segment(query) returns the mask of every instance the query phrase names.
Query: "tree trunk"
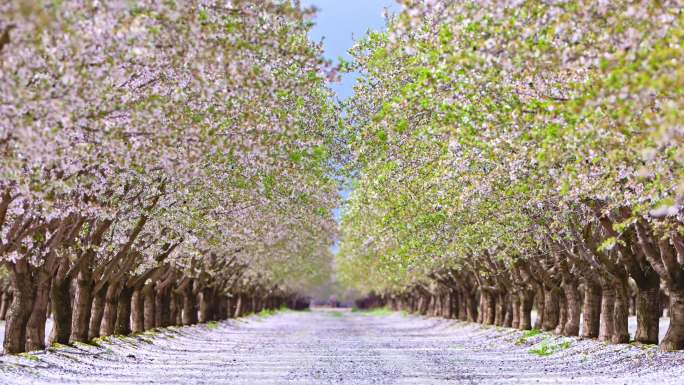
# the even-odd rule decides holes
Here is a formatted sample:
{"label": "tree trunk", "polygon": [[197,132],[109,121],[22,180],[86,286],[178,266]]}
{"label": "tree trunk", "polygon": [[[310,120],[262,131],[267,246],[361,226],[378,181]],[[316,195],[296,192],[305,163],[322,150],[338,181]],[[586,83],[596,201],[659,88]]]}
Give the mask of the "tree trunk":
{"label": "tree trunk", "polygon": [[211,321],[213,318],[212,309],[213,311],[213,290],[209,288],[203,288],[200,293],[199,316],[199,323],[205,323]]}
{"label": "tree trunk", "polygon": [[523,290],[519,295],[519,320],[518,329],[523,330],[530,330],[532,327],[531,312],[534,304],[535,292],[532,290]]}
{"label": "tree trunk", "polygon": [[182,325],[182,297],[173,290],[171,290],[169,294],[170,296],[170,313],[169,317],[171,325]]}
{"label": "tree trunk", "polygon": [[553,331],[557,326],[559,322],[560,312],[560,291],[558,287],[551,287],[544,285],[544,313],[542,327],[543,331]]}
{"label": "tree trunk", "polygon": [[[429,316],[434,316],[435,314],[434,310],[435,306],[435,298],[432,294],[427,296],[427,302],[426,300],[427,305],[426,309],[425,314]],[[256,308],[255,303],[254,296],[252,300],[253,308],[255,313],[258,312]]]}
{"label": "tree trunk", "polygon": [[117,302],[115,327],[114,328],[114,333],[118,335],[129,335],[131,332],[131,305],[133,292],[133,288],[125,286],[125,283],[124,286],[120,291]]}
{"label": "tree trunk", "polygon": [[520,299],[522,295],[522,291],[517,291],[512,294],[511,298],[512,312],[512,322],[511,320],[512,327],[517,328],[519,327],[521,320],[521,316],[520,318],[521,313],[520,311],[521,303]]}
{"label": "tree trunk", "polygon": [[183,306],[182,315],[182,319],[183,325],[192,325],[197,323],[198,321],[196,305],[196,296],[193,292],[191,285],[187,285],[190,286],[182,292]]}
{"label": "tree trunk", "polygon": [[117,305],[119,294],[119,283],[112,283],[107,289],[105,297],[104,310],[100,327],[100,336],[108,336],[114,333],[117,314]]}
{"label": "tree trunk", "polygon": [[495,293],[497,294],[492,294],[491,299],[495,304],[495,315],[494,324],[497,326],[503,326],[504,324],[505,316],[507,308],[507,302],[504,293]]}
{"label": "tree trunk", "polygon": [[155,319],[156,327],[166,327],[171,325],[170,312],[170,294],[168,288],[164,288],[155,290]]}
{"label": "tree trunk", "polygon": [[[257,313],[256,300],[256,298],[254,294],[252,294],[247,302],[249,305],[249,309],[248,313],[251,314]],[[429,310],[429,302],[430,298],[428,297],[426,301],[424,302],[425,306],[425,308],[422,312],[422,314],[426,315],[428,310]]]}
{"label": "tree trunk", "polygon": [[482,323],[486,325],[494,325],[496,317],[495,311],[495,305],[493,296],[490,292],[482,291],[481,296],[482,311],[483,315]]}
{"label": "tree trunk", "polygon": [[438,293],[433,296],[434,300],[433,304],[434,307],[433,312],[433,316],[439,317],[443,317],[442,311],[443,305],[444,307],[443,301],[443,297],[442,295]]}
{"label": "tree trunk", "polygon": [[234,316],[235,318],[239,318],[242,314],[242,294],[239,294],[237,295],[236,304]]}
{"label": "tree trunk", "polygon": [[457,306],[457,319],[461,321],[468,321],[467,308],[467,304],[465,290],[458,288],[455,293],[458,297]]}
{"label": "tree trunk", "polygon": [[563,335],[568,336],[579,336],[580,322],[581,300],[579,290],[575,282],[569,282],[563,286],[566,304],[566,321],[563,327]]}
{"label": "tree trunk", "polygon": [[587,279],[585,282],[585,292],[582,312],[583,316],[582,337],[589,338],[595,338],[599,337],[602,304],[601,286],[591,280]]}
{"label": "tree trunk", "polygon": [[41,350],[45,349],[45,330],[49,300],[50,282],[51,277],[45,269],[39,268],[36,274],[36,285],[34,293],[34,299],[27,326],[27,332],[26,350],[29,351]]}
{"label": "tree trunk", "polygon": [[133,294],[131,300],[131,304],[132,332],[137,333],[143,332],[145,330],[144,319],[144,300],[141,287],[134,288]]}
{"label": "tree trunk", "polygon": [[602,341],[611,341],[613,335],[614,325],[613,316],[614,318],[615,291],[613,287],[604,284],[602,287],[601,310],[599,340]]}
{"label": "tree trunk", "polygon": [[661,350],[666,351],[684,350],[684,289],[678,289],[669,288],[670,300],[670,305],[669,309],[670,323],[668,330],[660,345]]}
{"label": "tree trunk", "polygon": [[544,322],[544,312],[545,314],[544,308],[545,298],[544,291],[542,287],[541,287],[536,290],[534,298],[534,302],[536,306],[537,312],[537,316],[534,324],[534,328],[541,330]]}
{"label": "tree trunk", "polygon": [[142,293],[144,305],[144,330],[150,330],[156,328],[155,315],[155,297],[154,284],[150,283],[143,286]]}
{"label": "tree trunk", "polygon": [[[451,313],[451,318],[456,319],[460,319],[460,295],[457,289],[450,289],[449,291],[450,299],[449,303],[451,307],[450,311]],[[279,301],[276,297],[276,307]],[[400,308],[396,310],[401,310]]]}
{"label": "tree trunk", "polygon": [[479,316],[478,311],[478,305],[476,293],[474,293],[469,289],[465,289],[465,299],[466,307],[467,321],[472,322],[476,322]]}
{"label": "tree trunk", "polygon": [[13,298],[8,314],[5,327],[5,336],[3,344],[4,352],[10,354],[20,353],[25,351],[26,341],[26,328],[29,318],[33,301],[33,289],[31,283],[31,277],[28,262],[24,259],[20,259],[13,265],[13,274],[11,275]]}
{"label": "tree trunk", "polygon": [[559,295],[559,317],[558,324],[554,330],[554,334],[563,335],[564,331],[564,327],[567,321],[567,303],[565,297],[562,292]]}
{"label": "tree trunk", "polygon": [[217,299],[218,303],[217,312],[217,320],[224,320],[228,318],[228,313],[229,305],[228,300],[224,295],[220,295]]}
{"label": "tree trunk", "polygon": [[102,320],[104,314],[105,302],[106,293],[108,289],[106,285],[94,294],[92,305],[91,314],[89,325],[88,339],[92,340],[95,338],[100,337],[100,328]]}
{"label": "tree trunk", "polygon": [[72,322],[72,311],[70,290],[71,282],[58,273],[52,283],[51,294],[51,303],[53,323],[53,328],[50,337],[50,343],[68,344],[70,339]]}
{"label": "tree trunk", "polygon": [[11,305],[12,298],[9,287],[4,290],[3,289],[2,295],[0,298],[0,320],[6,320],[7,316],[7,313]]}
{"label": "tree trunk", "polygon": [[175,325],[182,325],[182,296],[178,294],[174,294],[174,300],[176,303],[177,311],[175,315]]}
{"label": "tree trunk", "polygon": [[660,298],[659,281],[657,286],[649,287],[639,287],[636,298],[636,305],[637,327],[635,341],[646,344],[657,344],[659,335]]}
{"label": "tree trunk", "polygon": [[[517,295],[513,295],[508,293],[502,295],[505,301],[505,313],[503,327],[512,327],[513,323],[514,313],[517,313],[519,306],[514,307],[511,298],[516,297],[517,299]],[[516,327],[518,324],[519,320],[517,320]]]}
{"label": "tree trunk", "polygon": [[93,289],[94,283],[92,278],[92,274],[89,267],[84,267],[82,265],[76,280],[76,292],[74,301],[70,341],[87,341],[89,338],[89,330],[91,313],[93,306]]}
{"label": "tree trunk", "polygon": [[228,319],[233,317],[233,298],[231,297],[226,297],[225,301],[226,311],[224,319]]}
{"label": "tree trunk", "polygon": [[630,341],[630,337],[628,329],[629,307],[629,288],[627,278],[625,277],[618,282],[616,282],[614,312],[613,320],[614,324],[613,333],[611,340],[614,343],[627,343]]}

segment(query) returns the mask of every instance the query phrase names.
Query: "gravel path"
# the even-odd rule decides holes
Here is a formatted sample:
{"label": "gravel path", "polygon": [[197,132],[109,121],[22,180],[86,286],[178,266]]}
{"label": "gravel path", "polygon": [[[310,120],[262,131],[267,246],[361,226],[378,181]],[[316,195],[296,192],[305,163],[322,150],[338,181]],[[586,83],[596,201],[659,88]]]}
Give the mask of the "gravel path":
{"label": "gravel path", "polygon": [[[7,384],[328,384],[601,384],[684,384],[684,353],[659,353],[654,348],[623,345],[607,345],[593,341],[544,335],[526,336],[517,331],[442,320],[389,314],[379,315],[333,311],[285,312],[269,318],[252,317],[217,324],[168,329],[135,337],[111,338],[96,347],[81,344],[23,356],[4,356],[0,358],[0,384]],[[542,357],[532,352],[535,348],[540,353],[552,353]]]}

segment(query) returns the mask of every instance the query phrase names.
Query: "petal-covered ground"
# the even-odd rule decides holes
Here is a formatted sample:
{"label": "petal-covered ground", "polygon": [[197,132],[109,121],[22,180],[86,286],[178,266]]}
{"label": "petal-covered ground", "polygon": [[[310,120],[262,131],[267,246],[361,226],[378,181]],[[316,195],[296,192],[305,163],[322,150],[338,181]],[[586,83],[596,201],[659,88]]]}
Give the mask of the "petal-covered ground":
{"label": "petal-covered ground", "polygon": [[595,341],[528,333],[445,320],[381,313],[356,313],[336,311],[311,311],[307,312],[284,312],[268,318],[253,317],[208,325],[167,329],[134,337],[109,338],[98,347],[80,344],[74,347],[56,347],[49,351],[20,356],[3,356],[0,361],[0,383],[5,384],[347,384],[652,384],[684,384],[684,353],[660,353],[653,347],[603,344]]}

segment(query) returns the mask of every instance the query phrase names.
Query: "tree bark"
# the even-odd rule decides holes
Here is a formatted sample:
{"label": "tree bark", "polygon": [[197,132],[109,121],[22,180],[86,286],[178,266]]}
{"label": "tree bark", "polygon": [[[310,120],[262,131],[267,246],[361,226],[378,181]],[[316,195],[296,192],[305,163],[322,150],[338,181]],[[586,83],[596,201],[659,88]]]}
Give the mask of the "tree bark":
{"label": "tree bark", "polygon": [[182,318],[182,298],[183,297],[178,294],[173,294],[173,300],[176,304],[176,309],[177,309],[174,320],[174,324],[177,325],[183,325]]}
{"label": "tree bark", "polygon": [[72,314],[70,288],[70,281],[66,277],[58,272],[52,283],[51,294],[51,303],[53,323],[53,328],[50,337],[50,343],[68,344],[70,339],[72,322]]}
{"label": "tree bark", "polygon": [[10,354],[20,353],[25,351],[26,341],[26,328],[29,318],[33,301],[33,289],[31,283],[30,267],[26,259],[20,259],[14,264],[11,276],[13,297],[5,327],[5,336],[3,344],[4,352]]}
{"label": "tree bark", "polygon": [[497,326],[503,326],[505,318],[507,307],[507,302],[504,293],[495,293],[497,294],[492,294],[491,299],[495,304],[494,309],[495,307],[495,315],[494,324]]}
{"label": "tree bark", "polygon": [[141,288],[137,287],[133,290],[131,301],[131,314],[132,322],[131,326],[132,332],[137,333],[143,332],[145,330],[144,319],[144,300]]}
{"label": "tree bark", "polygon": [[36,285],[34,293],[34,299],[27,326],[27,332],[26,350],[29,351],[41,350],[45,349],[45,330],[49,300],[50,282],[51,276],[42,268],[38,268],[36,274]]}
{"label": "tree bark", "polygon": [[[219,320],[224,320],[228,318],[227,313],[228,315],[228,305],[227,300],[223,295],[219,295],[216,299],[217,303],[217,312],[216,319]],[[392,301],[390,306],[395,305],[395,301]]]}
{"label": "tree bark", "polygon": [[108,286],[104,286],[104,287],[94,294],[92,305],[91,314],[89,325],[88,339],[92,340],[93,339],[101,336],[100,328],[104,313],[106,293],[108,289]]}
{"label": "tree bark", "polygon": [[166,327],[171,325],[170,312],[170,294],[168,288],[157,288],[155,291],[155,321],[156,327]]}
{"label": "tree bark", "polygon": [[565,297],[561,291],[559,297],[559,316],[558,323],[554,331],[555,334],[562,335],[564,334],[564,327],[567,321],[567,303]]}
{"label": "tree bark", "polygon": [[474,322],[479,318],[476,294],[470,289],[465,289],[465,299],[466,307],[467,321]]}
{"label": "tree bark", "polygon": [[657,344],[660,327],[660,280],[658,280],[657,285],[649,285],[650,287],[640,285],[637,291],[635,302],[637,321],[637,330],[633,340],[645,344]]}
{"label": "tree bark", "polygon": [[182,292],[183,306],[182,317],[183,325],[192,325],[198,323],[198,318],[196,304],[196,296],[193,292],[192,285],[188,285],[188,287]]}
{"label": "tree bark", "polygon": [[74,301],[70,341],[87,341],[89,338],[89,330],[91,313],[93,306],[93,289],[94,283],[92,278],[92,274],[89,267],[85,267],[82,265],[76,280],[76,291]]}
{"label": "tree bark", "polygon": [[614,323],[613,319],[614,315],[615,293],[615,289],[608,285],[602,285],[601,311],[600,322],[599,341],[611,341],[614,329]]}
{"label": "tree bark", "polygon": [[[504,318],[504,322],[503,326],[509,328],[513,326],[513,317],[515,312],[516,314],[520,306],[513,307],[513,303],[511,299],[514,295],[506,294],[504,295],[506,302],[506,310]],[[516,328],[519,321],[519,319],[516,323]]]}
{"label": "tree bark", "polygon": [[616,281],[614,310],[613,323],[614,321],[613,335],[611,339],[612,343],[627,343],[630,341],[630,337],[628,329],[629,305],[629,289],[627,277],[624,277],[617,282]]}
{"label": "tree bark", "polygon": [[635,341],[646,344],[657,344],[659,336],[660,297],[659,283],[658,286],[647,288],[639,288],[637,294],[635,302],[637,321],[637,328],[635,337]]}
{"label": "tree bark", "polygon": [[8,311],[11,305],[12,300],[12,296],[10,292],[10,288],[9,287],[4,290],[3,289],[2,295],[0,298],[0,320],[6,320],[7,314]]}
{"label": "tree bark", "polygon": [[582,311],[583,315],[582,337],[589,338],[595,338],[599,337],[601,317],[601,303],[602,299],[601,288],[597,283],[589,279],[585,279],[585,291]]}
{"label": "tree bark", "polygon": [[119,283],[113,283],[108,286],[105,297],[104,310],[100,327],[100,336],[108,336],[113,334],[115,329],[115,324],[117,316],[117,305],[119,294]]}
{"label": "tree bark", "polygon": [[494,298],[492,294],[485,291],[482,291],[481,295],[484,300],[481,300],[483,316],[483,324],[488,325],[494,325],[496,320],[495,305]]}
{"label": "tree bark", "polygon": [[[169,320],[172,325],[182,325],[182,300],[179,296],[174,290],[170,290],[169,294],[170,298],[169,303]],[[181,322],[178,322],[179,318]]]}
{"label": "tree bark", "polygon": [[213,290],[210,288],[204,288],[200,291],[199,316],[199,323],[205,323],[211,321],[213,318]]}
{"label": "tree bark", "polygon": [[544,284],[544,313],[542,327],[543,331],[553,331],[557,326],[559,322],[560,312],[560,289],[557,287],[551,287]]}
{"label": "tree bark", "polygon": [[669,308],[670,324],[667,332],[660,344],[661,350],[666,351],[684,350],[684,289],[676,288],[670,288],[670,306]]}
{"label": "tree bark", "polygon": [[[225,302],[226,300],[226,308],[225,319],[229,319],[233,317],[234,312],[233,311],[234,308],[233,303],[233,298],[231,297],[226,297]],[[402,306],[401,303],[400,301],[400,306]]]}
{"label": "tree bark", "polygon": [[242,314],[242,298],[243,298],[242,294],[238,294],[237,296],[235,309],[234,318],[239,318]]}
{"label": "tree bark", "polygon": [[521,310],[520,312],[521,303],[520,298],[522,294],[522,291],[517,291],[512,294],[511,298],[512,312],[512,327],[519,328],[521,320]]}
{"label": "tree bark", "polygon": [[[449,292],[450,298],[451,314],[451,318],[456,319],[460,319],[460,306],[461,308],[460,299],[460,294],[458,290],[452,288]],[[276,307],[279,301],[276,297]],[[400,308],[396,310],[401,310]]]}
{"label": "tree bark", "polygon": [[143,299],[144,305],[144,330],[150,330],[156,328],[155,313],[155,292],[153,283],[148,283],[143,287],[142,292]]}
{"label": "tree bark", "polygon": [[541,287],[536,290],[534,298],[534,302],[536,306],[537,316],[534,324],[534,328],[541,330],[544,322],[544,318],[545,310],[544,311],[545,297],[543,287]]}
{"label": "tree bark", "polygon": [[125,286],[120,291],[117,302],[115,327],[114,328],[114,333],[118,335],[129,335],[131,332],[131,307],[133,291],[133,288]]}
{"label": "tree bark", "polygon": [[566,306],[566,321],[563,327],[563,335],[568,336],[579,336],[580,324],[581,298],[579,290],[577,286],[577,282],[567,282],[569,283],[564,283],[563,288],[565,296]]}
{"label": "tree bark", "polygon": [[532,329],[531,311],[533,307],[535,294],[534,290],[523,290],[519,295],[519,320],[518,329],[523,330],[528,330]]}

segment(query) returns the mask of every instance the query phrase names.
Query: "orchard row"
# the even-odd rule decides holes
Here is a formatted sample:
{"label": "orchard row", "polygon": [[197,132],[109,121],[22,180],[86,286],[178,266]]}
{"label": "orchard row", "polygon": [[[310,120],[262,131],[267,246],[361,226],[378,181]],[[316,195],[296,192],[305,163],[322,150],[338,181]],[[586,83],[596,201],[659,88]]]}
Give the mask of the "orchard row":
{"label": "orchard row", "polygon": [[2,291],[6,320],[4,350],[11,353],[44,348],[46,317],[50,314],[55,324],[48,341],[63,344],[116,333],[125,334],[160,326],[195,323],[277,307],[330,276],[330,247],[337,228],[331,212],[337,205],[337,189],[331,167],[331,128],[336,126],[337,112],[325,84],[329,72],[318,45],[307,40],[311,11],[281,1],[92,1],[69,0],[57,2],[4,1],[0,6],[0,171],[0,259],[7,284]]}
{"label": "orchard row", "polygon": [[343,281],[362,291],[379,293],[392,306],[423,312],[429,311],[473,321],[529,329],[535,302],[540,327],[566,335],[583,335],[621,343],[629,342],[627,323],[631,301],[638,320],[637,342],[658,343],[658,321],[664,308],[669,308],[670,326],[660,346],[665,350],[684,349],[684,19],[683,2],[581,1],[546,2],[470,1],[455,2],[404,0],[404,12],[389,19],[386,32],[371,33],[353,48],[354,61],[349,67],[362,73],[355,95],[347,104],[345,140],[350,149],[348,167],[354,186],[342,220],[342,240],[338,263]]}

